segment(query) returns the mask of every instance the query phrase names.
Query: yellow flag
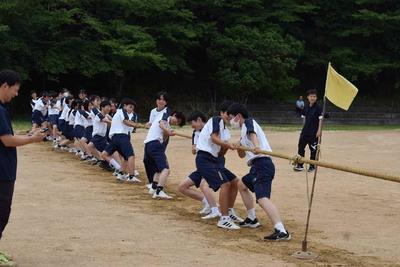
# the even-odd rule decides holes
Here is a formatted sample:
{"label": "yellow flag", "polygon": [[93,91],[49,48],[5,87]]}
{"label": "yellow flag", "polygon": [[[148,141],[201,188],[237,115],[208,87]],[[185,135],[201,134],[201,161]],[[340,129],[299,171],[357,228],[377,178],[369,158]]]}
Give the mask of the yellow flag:
{"label": "yellow flag", "polygon": [[351,104],[358,92],[358,89],[351,83],[333,69],[330,63],[329,63],[328,67],[326,83],[325,90],[325,97],[329,99],[333,104],[345,110],[348,110]]}

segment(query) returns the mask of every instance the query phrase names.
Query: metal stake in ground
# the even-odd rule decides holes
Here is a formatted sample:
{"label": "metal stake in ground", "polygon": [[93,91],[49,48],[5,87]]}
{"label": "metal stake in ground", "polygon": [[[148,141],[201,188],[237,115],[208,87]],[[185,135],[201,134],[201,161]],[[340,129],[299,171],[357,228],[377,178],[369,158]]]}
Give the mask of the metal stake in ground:
{"label": "metal stake in ground", "polygon": [[[317,257],[318,255],[310,251],[308,251],[308,243],[307,239],[311,213],[314,194],[317,175],[318,169],[318,165],[315,165],[315,167],[312,186],[310,199],[308,203],[308,210],[306,224],[305,234],[304,239],[302,242],[302,250],[300,251],[295,252],[292,256],[300,259],[313,259]],[[324,117],[326,109],[326,99],[324,96],[323,105],[323,111],[322,113],[323,117],[321,120],[321,134],[318,140],[317,150],[316,157],[316,161],[318,161],[319,160],[321,144],[322,142],[322,132]]]}

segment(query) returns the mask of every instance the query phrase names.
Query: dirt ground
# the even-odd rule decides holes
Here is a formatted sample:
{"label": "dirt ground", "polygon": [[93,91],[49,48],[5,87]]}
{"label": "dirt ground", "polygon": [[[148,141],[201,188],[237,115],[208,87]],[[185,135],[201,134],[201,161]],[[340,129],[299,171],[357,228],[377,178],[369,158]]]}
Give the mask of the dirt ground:
{"label": "dirt ground", "polygon": [[[274,159],[277,171],[272,190],[272,200],[276,203],[293,238],[291,242],[271,243],[263,242],[262,237],[273,229],[265,214],[257,207],[258,217],[263,226],[257,229],[242,229],[234,232],[218,229],[215,221],[205,223],[198,214],[200,204],[177,193],[176,185],[194,169],[194,157],[191,153],[190,140],[173,136],[168,148],[168,156],[172,173],[166,191],[174,196],[172,201],[152,200],[142,185],[133,185],[116,182],[111,174],[76,160],[75,156],[65,152],[53,152],[49,144],[35,144],[18,149],[18,175],[11,219],[0,243],[0,249],[12,254],[20,266],[223,266],[400,266],[400,184],[326,169],[320,169],[317,182],[309,240],[310,250],[319,254],[318,260],[306,262],[295,259],[289,255],[300,249],[304,231],[307,202],[307,190],[305,173],[294,173],[286,160]],[[400,131],[362,131],[358,132],[340,131],[324,132],[322,160],[400,175]],[[299,132],[271,132],[265,129],[273,150],[295,155]],[[132,137],[142,181],[146,180],[142,161],[145,131],[141,130]],[[249,170],[244,161],[238,158],[234,151],[227,154],[227,167],[241,177]],[[235,207],[242,216],[246,215],[239,195]],[[238,139],[239,132],[233,132],[233,138]]]}

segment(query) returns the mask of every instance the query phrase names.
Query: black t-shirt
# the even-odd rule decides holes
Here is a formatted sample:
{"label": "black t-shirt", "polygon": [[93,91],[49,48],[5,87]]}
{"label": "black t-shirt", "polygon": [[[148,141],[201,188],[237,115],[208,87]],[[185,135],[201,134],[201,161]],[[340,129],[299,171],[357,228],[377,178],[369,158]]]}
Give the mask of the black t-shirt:
{"label": "black t-shirt", "polygon": [[[17,152],[15,147],[6,147],[0,140],[0,181],[15,181],[16,177],[17,163]],[[4,105],[0,102],[0,136],[9,135],[14,135],[13,131],[10,118],[8,111]]]}
{"label": "black t-shirt", "polygon": [[305,136],[311,136],[315,137],[318,130],[319,122],[320,118],[321,120],[323,115],[322,109],[316,102],[314,105],[310,107],[310,104],[306,105],[302,112],[302,116],[306,117],[305,118],[305,121],[301,134]]}

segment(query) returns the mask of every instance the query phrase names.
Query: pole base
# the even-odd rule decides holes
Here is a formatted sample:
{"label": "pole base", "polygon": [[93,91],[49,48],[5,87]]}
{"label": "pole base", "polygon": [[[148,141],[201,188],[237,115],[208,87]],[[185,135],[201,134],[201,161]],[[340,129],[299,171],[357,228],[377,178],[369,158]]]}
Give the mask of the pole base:
{"label": "pole base", "polygon": [[317,258],[318,256],[317,254],[310,251],[301,251],[303,250],[295,252],[291,255],[292,257],[303,260],[312,260]]}

